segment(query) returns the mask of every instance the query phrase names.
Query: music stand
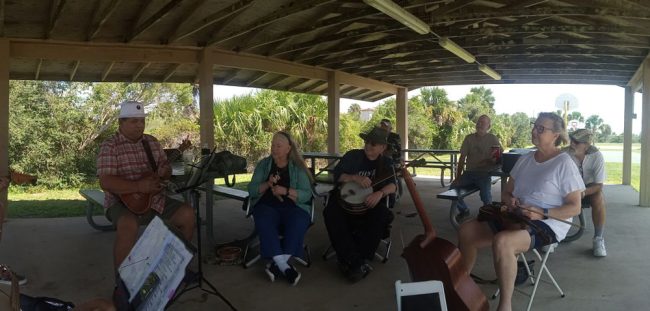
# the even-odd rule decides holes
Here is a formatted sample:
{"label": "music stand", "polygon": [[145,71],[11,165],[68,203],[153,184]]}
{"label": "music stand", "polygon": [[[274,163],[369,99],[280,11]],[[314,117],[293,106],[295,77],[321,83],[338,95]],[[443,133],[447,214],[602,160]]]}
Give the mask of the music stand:
{"label": "music stand", "polygon": [[197,288],[207,293],[217,296],[229,306],[232,310],[236,310],[229,300],[222,295],[203,275],[202,262],[202,251],[201,228],[202,219],[201,219],[199,206],[200,194],[198,190],[211,191],[211,189],[201,186],[205,183],[209,182],[210,177],[208,173],[211,164],[215,157],[215,150],[203,149],[203,156],[200,161],[199,165],[192,165],[192,172],[185,186],[175,191],[179,194],[189,190],[189,196],[190,204],[195,211],[197,236],[198,274],[198,282],[189,286],[186,284],[184,288],[169,302],[168,306],[174,302],[184,294],[189,291]]}

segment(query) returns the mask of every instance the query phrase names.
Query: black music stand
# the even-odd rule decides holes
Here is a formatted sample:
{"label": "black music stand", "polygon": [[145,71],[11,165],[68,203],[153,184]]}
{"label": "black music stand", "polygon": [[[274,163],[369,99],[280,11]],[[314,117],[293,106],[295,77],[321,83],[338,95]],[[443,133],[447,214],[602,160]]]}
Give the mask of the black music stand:
{"label": "black music stand", "polygon": [[200,196],[199,190],[208,191],[212,189],[201,186],[210,181],[210,176],[208,173],[210,166],[215,157],[215,152],[208,149],[203,149],[203,155],[199,165],[192,165],[193,169],[185,187],[176,190],[177,193],[189,192],[189,196],[190,204],[195,211],[196,220],[198,267],[198,282],[195,284],[186,284],[184,288],[167,304],[169,306],[184,294],[189,291],[197,288],[207,293],[217,296],[229,306],[233,310],[237,310],[228,299],[223,296],[203,275],[202,262],[202,253],[201,226],[202,220],[200,214],[199,204]]}

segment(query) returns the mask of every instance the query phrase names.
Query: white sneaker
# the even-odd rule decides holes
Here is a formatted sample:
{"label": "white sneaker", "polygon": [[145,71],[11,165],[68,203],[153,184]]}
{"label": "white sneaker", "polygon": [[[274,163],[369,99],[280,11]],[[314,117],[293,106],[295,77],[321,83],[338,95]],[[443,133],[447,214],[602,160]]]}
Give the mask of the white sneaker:
{"label": "white sneaker", "polygon": [[603,237],[595,237],[593,240],[593,255],[597,257],[604,257],[607,255],[605,246],[604,239]]}

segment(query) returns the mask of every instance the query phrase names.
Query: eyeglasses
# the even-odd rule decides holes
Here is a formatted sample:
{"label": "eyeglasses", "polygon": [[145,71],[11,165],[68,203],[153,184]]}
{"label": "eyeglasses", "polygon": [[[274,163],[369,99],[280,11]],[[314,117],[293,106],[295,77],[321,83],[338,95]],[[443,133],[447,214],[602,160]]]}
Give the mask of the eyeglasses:
{"label": "eyeglasses", "polygon": [[571,143],[578,145],[582,143],[574,139],[571,139]]}
{"label": "eyeglasses", "polygon": [[553,130],[552,128],[548,128],[542,125],[535,124],[534,122],[531,122],[531,124],[535,130],[536,130],[538,134],[543,134],[545,130],[549,130],[549,131],[553,132]]}

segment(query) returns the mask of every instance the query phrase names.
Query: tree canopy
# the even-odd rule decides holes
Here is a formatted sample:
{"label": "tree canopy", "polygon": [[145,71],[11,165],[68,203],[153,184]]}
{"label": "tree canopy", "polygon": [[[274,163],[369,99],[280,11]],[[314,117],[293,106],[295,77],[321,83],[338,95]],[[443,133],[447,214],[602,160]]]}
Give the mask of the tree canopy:
{"label": "tree canopy", "polygon": [[[116,132],[119,103],[126,99],[145,102],[148,115],[145,131],[157,137],[165,148],[175,148],[184,139],[199,142],[197,88],[189,84],[115,83],[81,83],[26,81],[10,81],[10,167],[18,171],[38,175],[41,182],[48,187],[75,187],[96,178],[95,164],[99,143]],[[291,134],[304,151],[325,151],[327,147],[327,102],[323,97],[296,93],[261,90],[248,94],[214,102],[215,144],[218,150],[227,150],[246,157],[251,166],[270,152],[270,142],[274,132],[282,130]],[[413,149],[458,149],[465,135],[474,132],[475,121],[484,113],[492,118],[492,131],[506,147],[524,147],[530,145],[530,123],[534,117],[521,113],[495,115],[494,106],[495,99],[490,89],[483,87],[472,88],[466,96],[456,102],[449,100],[444,89],[432,87],[420,89],[420,94],[410,97],[408,103],[408,115],[409,147]],[[363,147],[359,134],[379,124],[380,119],[386,118],[395,122],[396,100],[391,98],[378,105],[369,121],[360,120],[360,104],[352,104],[346,113],[340,115],[340,152]],[[586,120],[587,127],[595,131],[600,139],[620,139],[599,116],[589,116]],[[574,112],[571,117],[582,117]]]}

